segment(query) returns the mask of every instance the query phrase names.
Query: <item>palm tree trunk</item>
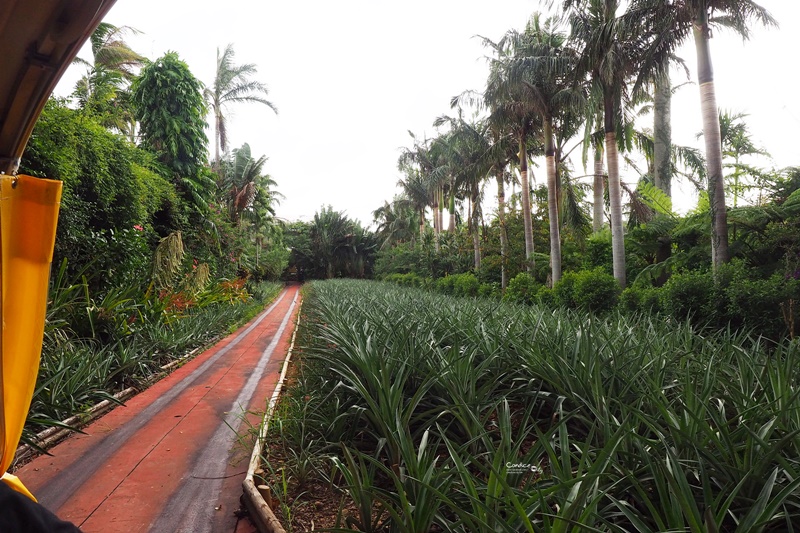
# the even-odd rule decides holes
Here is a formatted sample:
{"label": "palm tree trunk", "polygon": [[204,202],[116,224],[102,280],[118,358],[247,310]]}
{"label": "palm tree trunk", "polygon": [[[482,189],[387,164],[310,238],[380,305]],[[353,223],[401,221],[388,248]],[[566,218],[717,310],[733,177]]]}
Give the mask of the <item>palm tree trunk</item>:
{"label": "palm tree trunk", "polygon": [[420,210],[420,223],[419,227],[420,239],[420,243],[424,243],[423,242],[425,231],[425,210],[424,208]]}
{"label": "palm tree trunk", "polygon": [[220,123],[221,118],[218,113],[219,112],[215,112],[215,158],[214,169],[218,174],[221,168],[220,155],[220,146],[221,142]]}
{"label": "palm tree trunk", "polygon": [[438,210],[439,206],[438,199],[438,192],[434,192],[434,201],[432,207],[433,224],[434,236],[434,244],[435,252],[438,254],[440,250],[439,233],[440,233],[439,218],[439,214]]}
{"label": "palm tree trunk", "polygon": [[528,177],[528,162],[527,153],[525,145],[525,135],[521,134],[519,141],[519,153],[521,184],[521,189],[524,233],[525,243],[525,253],[527,269],[528,272],[533,271],[534,265],[533,260],[534,246],[533,241],[530,196],[530,191]]}
{"label": "palm tree trunk", "polygon": [[451,179],[451,187],[449,201],[448,209],[449,213],[449,219],[448,232],[452,234],[455,232],[455,223],[456,219],[455,212],[455,197],[454,184]]}
{"label": "palm tree trunk", "polygon": [[440,193],[439,212],[438,214],[439,218],[439,222],[440,232],[444,231],[443,216],[445,196],[443,187],[440,187]]}
{"label": "palm tree trunk", "polygon": [[503,176],[503,171],[501,168],[497,173],[496,177],[498,190],[497,194],[498,204],[498,218],[500,229],[501,272],[501,290],[505,291],[507,284],[507,268],[508,246],[506,230],[505,209],[505,198]]}
{"label": "palm tree trunk", "polygon": [[726,210],[722,167],[721,138],[712,67],[708,40],[709,36],[707,13],[705,8],[700,8],[697,13],[693,28],[697,59],[698,79],[699,83],[708,180],[708,192],[711,214],[711,232],[712,266],[715,271],[729,260],[727,215]]}
{"label": "palm tree trunk", "polygon": [[480,269],[481,263],[481,254],[479,228],[479,216],[478,218],[479,209],[477,204],[478,200],[478,192],[474,190],[471,198],[472,208],[472,214],[471,223],[474,257],[474,268],[476,272]]}
{"label": "palm tree trunk", "polygon": [[594,174],[593,193],[594,197],[593,212],[593,231],[596,233],[602,230],[604,223],[604,187],[603,164],[603,146],[596,146],[594,153]]}
{"label": "palm tree trunk", "polygon": [[654,185],[671,198],[671,85],[668,71],[655,77],[654,102]]}
{"label": "palm tree trunk", "polygon": [[558,193],[557,184],[555,153],[553,134],[552,119],[548,118],[544,122],[545,148],[547,175],[548,199],[548,208],[550,239],[550,256],[552,284],[554,285],[560,280],[561,274],[561,254]]}
{"label": "palm tree trunk", "polygon": [[605,132],[605,146],[607,161],[610,204],[610,212],[612,236],[612,259],[614,276],[623,288],[626,286],[624,239],[621,190],[618,161],[618,155],[615,132],[613,130]]}

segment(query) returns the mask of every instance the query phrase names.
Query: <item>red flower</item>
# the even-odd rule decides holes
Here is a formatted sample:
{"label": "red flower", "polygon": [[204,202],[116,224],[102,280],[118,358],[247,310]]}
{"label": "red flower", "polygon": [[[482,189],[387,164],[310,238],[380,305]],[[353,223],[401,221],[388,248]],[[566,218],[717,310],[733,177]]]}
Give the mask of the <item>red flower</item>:
{"label": "red flower", "polygon": [[142,231],[144,230],[143,226],[136,224],[138,225],[134,225],[133,228],[138,231]]}

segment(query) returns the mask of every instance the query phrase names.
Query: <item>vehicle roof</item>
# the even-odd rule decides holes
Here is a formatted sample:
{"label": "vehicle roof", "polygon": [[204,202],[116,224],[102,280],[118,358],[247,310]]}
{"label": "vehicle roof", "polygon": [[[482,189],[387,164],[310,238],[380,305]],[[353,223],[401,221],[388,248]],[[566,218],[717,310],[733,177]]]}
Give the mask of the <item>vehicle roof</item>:
{"label": "vehicle roof", "polygon": [[14,173],[19,165],[19,161],[37,118],[58,81],[86,41],[116,0],[1,0],[0,5],[0,173]]}

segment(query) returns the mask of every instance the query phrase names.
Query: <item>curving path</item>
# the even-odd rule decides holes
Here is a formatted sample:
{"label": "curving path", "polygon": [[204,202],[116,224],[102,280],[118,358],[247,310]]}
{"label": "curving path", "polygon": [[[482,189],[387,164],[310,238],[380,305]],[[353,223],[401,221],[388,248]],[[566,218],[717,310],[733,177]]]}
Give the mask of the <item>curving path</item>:
{"label": "curving path", "polygon": [[72,521],[85,532],[146,532],[169,533],[254,532],[248,520],[236,518],[242,482],[246,472],[253,439],[237,437],[260,422],[252,412],[263,412],[277,382],[288,346],[298,302],[298,286],[290,286],[283,291],[272,305],[248,324],[137,396],[84,428],[85,434],[77,434],[50,450],[51,456],[39,457],[16,472],[41,503],[64,519]]}

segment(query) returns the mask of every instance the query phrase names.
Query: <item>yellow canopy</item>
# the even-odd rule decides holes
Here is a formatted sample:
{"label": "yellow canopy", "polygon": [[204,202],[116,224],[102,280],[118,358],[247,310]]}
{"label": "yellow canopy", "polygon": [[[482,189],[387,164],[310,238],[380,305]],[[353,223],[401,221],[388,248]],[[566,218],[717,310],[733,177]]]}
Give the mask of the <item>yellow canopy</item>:
{"label": "yellow canopy", "polygon": [[2,278],[0,312],[2,331],[0,338],[0,443],[0,471],[3,475],[2,480],[16,490],[33,498],[17,478],[6,472],[13,459],[27,415],[38,375],[47,301],[49,275],[53,252],[62,185],[60,181],[40,179],[22,175],[14,177],[2,175],[0,179],[0,278]]}
{"label": "yellow canopy", "polygon": [[38,371],[47,294],[47,283],[54,242],[55,230],[62,183],[23,176],[11,177],[18,169],[23,151],[37,119],[53,89],[82,46],[113,5],[116,0],[1,0],[0,5],[0,148],[0,223],[2,289],[0,311],[2,330],[0,341],[0,472],[4,481],[19,491],[31,496],[16,478],[5,473],[13,458],[28,411]]}

